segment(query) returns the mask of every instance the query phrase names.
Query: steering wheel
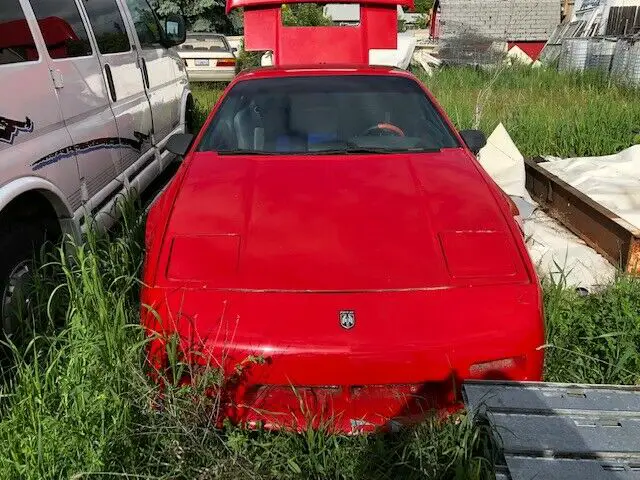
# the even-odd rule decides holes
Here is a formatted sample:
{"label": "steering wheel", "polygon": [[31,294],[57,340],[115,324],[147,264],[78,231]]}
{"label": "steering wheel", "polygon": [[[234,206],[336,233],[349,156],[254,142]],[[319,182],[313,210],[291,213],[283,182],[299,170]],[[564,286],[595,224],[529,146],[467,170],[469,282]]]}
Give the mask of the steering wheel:
{"label": "steering wheel", "polygon": [[368,128],[363,135],[367,135],[371,136],[375,135],[380,136],[389,135],[401,137],[404,137],[405,135],[404,131],[395,125],[388,123],[381,123]]}

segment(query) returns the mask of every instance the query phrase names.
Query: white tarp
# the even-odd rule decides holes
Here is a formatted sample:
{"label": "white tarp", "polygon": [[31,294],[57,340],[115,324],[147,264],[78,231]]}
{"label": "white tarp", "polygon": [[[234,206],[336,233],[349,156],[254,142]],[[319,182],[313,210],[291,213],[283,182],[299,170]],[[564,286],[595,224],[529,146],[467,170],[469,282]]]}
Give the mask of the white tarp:
{"label": "white tarp", "polygon": [[524,221],[526,243],[531,256],[541,275],[550,277],[559,282],[566,282],[567,286],[580,287],[589,290],[593,290],[612,281],[615,276],[616,270],[609,262],[563,226],[538,209],[538,205],[531,199],[525,187],[525,177],[524,158],[501,123],[488,139],[487,145],[480,151],[478,158],[483,167],[503,190],[517,203]]}
{"label": "white tarp", "polygon": [[369,53],[369,61],[370,65],[377,65],[392,66],[406,70],[409,66],[414,53],[417,41],[411,32],[400,32],[397,38],[397,49],[371,49]]}
{"label": "white tarp", "polygon": [[606,207],[633,227],[640,230],[640,145],[636,145],[617,154],[608,156],[562,159],[547,157],[547,161],[538,164],[598,203]]}
{"label": "white tarp", "polygon": [[518,63],[528,65],[532,65],[534,62],[532,58],[518,46],[514,45],[507,53],[506,58],[506,62],[510,64]]}
{"label": "white tarp", "polygon": [[527,200],[531,200],[525,188],[525,175],[524,158],[511,138],[501,122],[487,140],[487,145],[478,153],[478,159],[482,166],[492,177],[497,184],[510,196],[521,197]]}
{"label": "white tarp", "polygon": [[273,64],[273,55],[271,51],[267,51],[262,55],[261,60],[261,66],[272,66]]}

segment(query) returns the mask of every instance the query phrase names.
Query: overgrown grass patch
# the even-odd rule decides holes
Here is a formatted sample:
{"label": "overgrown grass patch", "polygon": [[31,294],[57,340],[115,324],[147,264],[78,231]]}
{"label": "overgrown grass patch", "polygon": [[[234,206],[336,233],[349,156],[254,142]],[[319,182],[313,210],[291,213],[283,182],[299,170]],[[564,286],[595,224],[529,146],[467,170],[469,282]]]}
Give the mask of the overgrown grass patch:
{"label": "overgrown grass patch", "polygon": [[192,83],[191,87],[195,102],[194,109],[194,124],[198,129],[203,125],[211,110],[221,95],[226,85],[221,83],[213,82],[209,83]]}
{"label": "overgrown grass patch", "polygon": [[588,296],[581,296],[573,290],[565,289],[562,284],[546,283],[545,288],[545,299],[547,334],[545,377],[546,381],[610,384],[640,385],[640,280],[621,276],[618,281],[605,290]]}
{"label": "overgrown grass patch", "polygon": [[640,90],[617,85],[606,78],[595,73],[577,74],[563,74],[553,70],[541,68],[509,68],[498,73],[468,68],[446,68],[437,72],[433,77],[421,76],[426,85],[430,88],[456,125],[461,129],[474,127],[478,118],[480,127],[489,135],[501,121],[524,156],[551,155],[563,157],[608,155],[615,153],[640,141]]}

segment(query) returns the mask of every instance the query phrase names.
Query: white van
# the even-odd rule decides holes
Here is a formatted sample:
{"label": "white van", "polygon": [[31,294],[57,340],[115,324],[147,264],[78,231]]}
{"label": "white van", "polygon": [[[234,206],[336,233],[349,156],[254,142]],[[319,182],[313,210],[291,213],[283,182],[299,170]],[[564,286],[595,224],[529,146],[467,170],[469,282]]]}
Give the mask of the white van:
{"label": "white van", "polygon": [[174,158],[164,147],[170,135],[191,130],[190,117],[193,101],[184,64],[173,47],[185,42],[184,18],[172,15],[160,21],[146,0],[0,0],[0,318],[5,328],[15,289],[27,271],[33,251],[47,239],[54,240],[67,233],[78,235],[84,227],[85,217],[93,218],[99,227],[109,227],[113,222],[114,204],[120,193],[132,187],[141,193]]}

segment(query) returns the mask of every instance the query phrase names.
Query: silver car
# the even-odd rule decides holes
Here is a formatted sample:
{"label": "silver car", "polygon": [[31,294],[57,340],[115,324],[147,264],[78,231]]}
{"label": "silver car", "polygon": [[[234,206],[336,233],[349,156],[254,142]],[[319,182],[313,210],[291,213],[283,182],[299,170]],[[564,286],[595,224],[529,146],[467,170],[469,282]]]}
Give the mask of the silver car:
{"label": "silver car", "polygon": [[231,46],[224,35],[211,33],[189,33],[184,43],[179,47],[178,52],[185,63],[190,80],[197,82],[229,82],[236,76],[236,49]]}
{"label": "silver car", "polygon": [[183,42],[186,34],[183,17],[171,15],[161,21],[146,0],[1,0],[0,5],[0,216],[0,318],[6,331],[9,312],[16,301],[15,292],[26,272],[33,252],[47,239],[54,240],[67,233],[77,236],[85,227],[85,218],[93,218],[99,227],[108,227],[113,223],[115,204],[118,195],[133,188],[142,192],[174,158],[164,147],[171,135],[190,130],[189,114],[193,101],[184,64],[174,48]]}

